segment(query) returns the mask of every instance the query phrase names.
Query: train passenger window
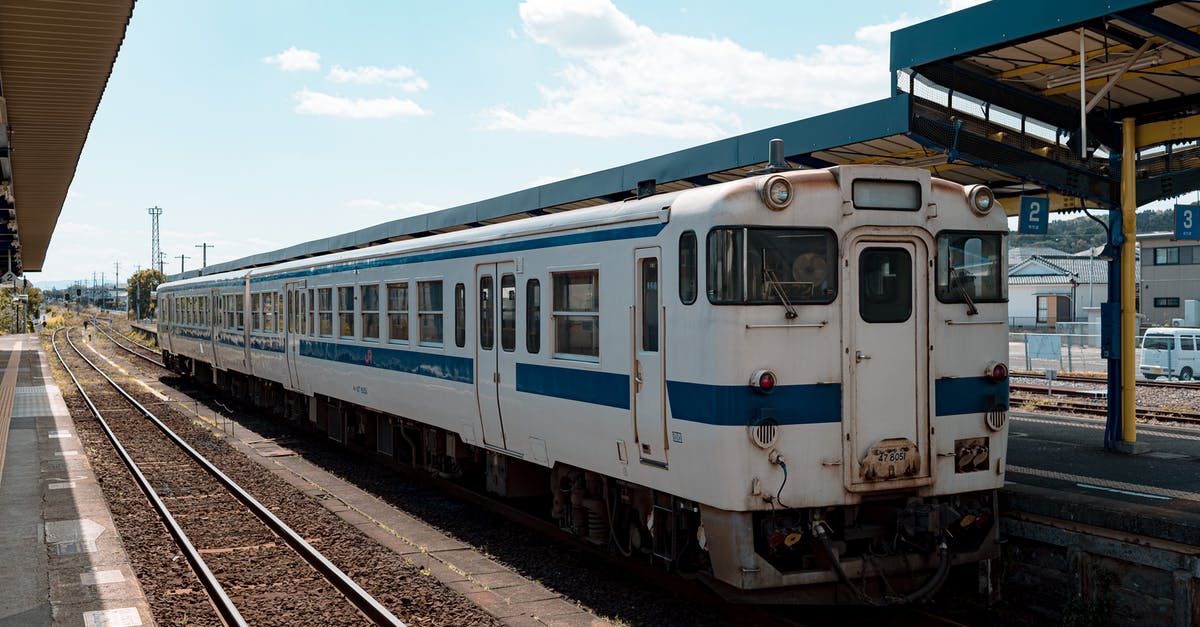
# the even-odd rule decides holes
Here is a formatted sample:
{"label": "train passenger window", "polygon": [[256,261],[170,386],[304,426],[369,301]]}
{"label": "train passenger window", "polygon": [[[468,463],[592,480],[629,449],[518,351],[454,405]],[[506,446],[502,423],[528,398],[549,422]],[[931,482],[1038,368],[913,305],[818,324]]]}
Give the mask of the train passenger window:
{"label": "train passenger window", "polygon": [[540,350],[540,281],[536,279],[528,279],[526,285],[526,346],[528,354],[538,354]]}
{"label": "train passenger window", "polygon": [[654,258],[646,258],[639,261],[639,273],[641,281],[642,337],[642,351],[651,352],[658,352],[659,320],[659,299],[658,260]]}
{"label": "train passenger window", "polygon": [[501,349],[507,352],[515,351],[516,325],[516,294],[515,277],[511,274],[503,274],[501,278],[500,300],[501,310],[500,317],[501,325]]}
{"label": "train passenger window", "polygon": [[362,339],[372,341],[379,339],[379,285],[363,285],[361,289],[361,319]]}
{"label": "train passenger window", "polygon": [[261,318],[262,314],[261,295],[262,294],[256,293],[251,295],[251,318],[252,322],[251,326],[251,330],[255,332],[262,330],[262,322]]}
{"label": "train passenger window", "polygon": [[298,322],[299,328],[298,330],[301,335],[306,335],[310,326],[308,305],[311,291],[299,290],[296,294],[298,309]]}
{"label": "train passenger window", "polygon": [[942,232],[937,236],[937,298],[943,303],[980,302],[1002,302],[1007,300],[1007,255],[1004,250],[1004,233],[962,232]]}
{"label": "train passenger window", "polygon": [[275,294],[269,292],[263,294],[262,298],[263,308],[263,329],[265,332],[272,333],[275,331]]}
{"label": "train passenger window", "polygon": [[480,347],[485,350],[492,350],[494,346],[494,310],[495,306],[494,299],[494,278],[490,275],[485,275],[480,278],[479,309],[479,331]]}
{"label": "train passenger window", "polygon": [[277,319],[276,332],[282,334],[284,331],[285,322],[284,318],[286,314],[284,307],[284,292],[279,292],[276,297],[276,317]]}
{"label": "train passenger window", "polygon": [[828,304],[837,296],[837,244],[834,232],[822,229],[725,227],[713,229],[708,236],[707,298],[714,304]]}
{"label": "train passenger window", "polygon": [[457,347],[461,348],[465,346],[466,321],[465,306],[465,286],[462,282],[455,285],[455,343]]}
{"label": "train passenger window", "polygon": [[418,281],[418,311],[419,341],[421,345],[441,346],[443,342],[443,298],[441,281]]}
{"label": "train passenger window", "polygon": [[338,287],[338,331],[339,337],[349,337],[351,338],[355,336],[354,320],[354,287]]}
{"label": "train passenger window", "polygon": [[552,274],[553,296],[552,318],[555,331],[555,357],[588,361],[599,361],[599,311],[598,270],[583,270]]}
{"label": "train passenger window", "polygon": [[235,296],[235,328],[240,331],[244,329],[244,295],[239,294]]}
{"label": "train passenger window", "polygon": [[321,337],[332,337],[333,333],[333,317],[332,288],[318,288],[317,293],[318,332]]}
{"label": "train passenger window", "polygon": [[900,248],[882,247],[871,247],[863,250],[859,258],[859,303],[860,315],[864,321],[871,323],[899,323],[909,319],[912,312],[912,257],[908,251]]}
{"label": "train passenger window", "polygon": [[409,339],[408,288],[408,283],[387,284],[388,328],[388,341],[395,343],[408,343]]}
{"label": "train passenger window", "polygon": [[690,230],[685,232],[680,236],[679,249],[679,296],[682,303],[687,305],[693,304],[697,298],[698,288],[698,251],[697,238],[695,232]]}

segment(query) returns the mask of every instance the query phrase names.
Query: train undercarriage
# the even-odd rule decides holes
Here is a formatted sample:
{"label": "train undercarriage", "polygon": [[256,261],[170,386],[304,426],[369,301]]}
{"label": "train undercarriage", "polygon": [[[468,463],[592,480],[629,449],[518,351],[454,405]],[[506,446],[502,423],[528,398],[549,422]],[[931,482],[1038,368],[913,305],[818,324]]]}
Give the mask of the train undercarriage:
{"label": "train undercarriage", "polygon": [[747,512],[721,510],[601,474],[562,464],[547,468],[464,443],[456,433],[320,395],[313,397],[287,390],[280,384],[209,366],[189,358],[163,354],[168,368],[213,386],[226,395],[296,424],[300,429],[321,434],[358,454],[369,456],[381,465],[414,469],[537,508],[556,522],[558,527],[585,542],[683,574],[698,576],[722,596],[737,602],[779,604],[902,604],[923,601],[939,590],[955,564],[980,564],[981,587],[991,585],[990,561],[998,551],[997,502],[992,491],[922,499],[906,493],[892,493],[851,506]]}

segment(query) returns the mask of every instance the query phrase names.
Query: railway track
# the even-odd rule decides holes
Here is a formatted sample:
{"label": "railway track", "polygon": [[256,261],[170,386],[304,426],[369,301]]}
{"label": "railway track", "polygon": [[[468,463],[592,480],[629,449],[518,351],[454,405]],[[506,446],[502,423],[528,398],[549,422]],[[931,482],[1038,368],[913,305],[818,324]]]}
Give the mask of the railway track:
{"label": "railway track", "polygon": [[[1184,388],[1191,388],[1200,389],[1200,381],[1161,381],[1137,380],[1136,385],[1140,387],[1161,387],[1177,389]],[[1055,376],[1055,381],[1089,383],[1101,385],[1105,384],[1107,380],[1105,376],[1070,373],[1060,373]],[[1022,377],[1040,379],[1045,379],[1045,372],[1014,370],[1009,374],[1013,377]]]}
{"label": "railway track", "polygon": [[[1107,417],[1107,404],[1105,400],[1096,398],[1095,391],[1070,388],[1058,388],[1053,390],[1053,396],[1048,395],[1046,385],[1034,384],[1010,383],[1010,392],[1016,392],[1010,404],[1014,406],[1029,407],[1042,411],[1069,411],[1077,414]],[[1136,417],[1141,420],[1193,424],[1200,425],[1200,413],[1191,411],[1160,408],[1137,408]]]}
{"label": "railway track", "polygon": [[[51,337],[52,348],[116,451],[188,560],[223,624],[232,625],[292,623],[296,620],[329,624],[360,624],[365,620],[375,624],[403,626],[401,621],[292,529],[175,434],[164,423],[93,362],[72,342],[68,330],[59,330]],[[73,355],[59,350],[59,334],[64,335]]]}
{"label": "railway track", "polygon": [[[131,339],[116,331],[112,326],[110,320],[107,331],[103,326],[97,323],[95,327],[113,343],[127,352],[136,356],[161,368],[165,368],[165,364],[161,361],[159,353],[155,349],[139,343]],[[118,340],[110,331],[116,332],[122,339]]]}

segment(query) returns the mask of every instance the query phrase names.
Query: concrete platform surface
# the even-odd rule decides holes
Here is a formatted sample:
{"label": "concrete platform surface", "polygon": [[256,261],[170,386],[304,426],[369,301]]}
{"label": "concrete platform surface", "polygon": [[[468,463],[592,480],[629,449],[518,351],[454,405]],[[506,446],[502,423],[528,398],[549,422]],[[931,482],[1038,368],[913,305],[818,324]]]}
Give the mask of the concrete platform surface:
{"label": "concrete platform surface", "polygon": [[36,335],[0,336],[0,626],[68,625],[73,626],[131,626],[155,624],[142,589],[135,577],[96,478],[79,442],[69,410],[52,376],[46,356]]}
{"label": "concrete platform surface", "polygon": [[1200,429],[1157,425],[1138,425],[1138,442],[1145,444],[1149,451],[1135,456],[1103,450],[1103,420],[1012,412],[1011,416],[1005,492],[1001,499],[1006,508],[1103,527],[1141,536],[1200,546]]}

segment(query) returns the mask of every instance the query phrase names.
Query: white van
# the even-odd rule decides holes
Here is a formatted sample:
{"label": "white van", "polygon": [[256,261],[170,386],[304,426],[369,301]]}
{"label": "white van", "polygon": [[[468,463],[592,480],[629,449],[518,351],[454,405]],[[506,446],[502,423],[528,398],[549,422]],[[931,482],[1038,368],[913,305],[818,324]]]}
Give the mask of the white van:
{"label": "white van", "polygon": [[1151,381],[1161,376],[1169,378],[1176,377],[1183,381],[1193,380],[1200,372],[1200,329],[1194,328],[1164,327],[1155,327],[1147,330],[1143,339],[1140,366],[1141,374]]}

